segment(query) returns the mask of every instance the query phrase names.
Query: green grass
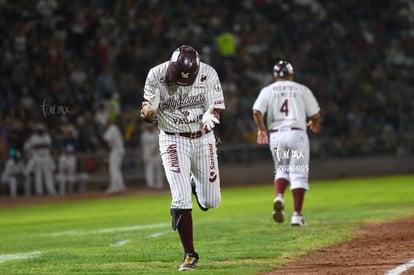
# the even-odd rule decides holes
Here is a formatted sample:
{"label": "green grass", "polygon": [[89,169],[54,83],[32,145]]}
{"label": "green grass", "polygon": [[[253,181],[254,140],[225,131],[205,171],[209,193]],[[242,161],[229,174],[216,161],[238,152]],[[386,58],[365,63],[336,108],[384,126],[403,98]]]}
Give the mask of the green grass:
{"label": "green grass", "polygon": [[[271,216],[274,192],[271,184],[227,190],[223,184],[222,203],[219,208],[201,212],[197,207],[193,209],[195,246],[200,255],[200,261],[196,274],[256,274],[261,271],[270,270],[310,250],[346,241],[354,237],[356,230],[366,223],[393,220],[414,216],[414,176],[391,176],[390,177],[313,182],[306,198],[303,214],[309,226],[304,228],[290,227],[289,220],[292,210],[292,199],[290,193],[285,194],[287,223],[275,225]],[[0,210],[0,274],[174,274],[182,260],[182,249],[177,233],[171,230],[169,212],[170,194],[159,194],[147,197],[127,197],[20,207]],[[30,258],[5,260],[6,255],[23,255],[20,253],[36,253]]]}

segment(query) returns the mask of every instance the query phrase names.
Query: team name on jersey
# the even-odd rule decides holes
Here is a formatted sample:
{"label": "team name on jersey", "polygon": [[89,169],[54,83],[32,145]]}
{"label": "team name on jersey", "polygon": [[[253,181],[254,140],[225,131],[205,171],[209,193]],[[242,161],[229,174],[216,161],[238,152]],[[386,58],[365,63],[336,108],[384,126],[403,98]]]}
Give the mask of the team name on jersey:
{"label": "team name on jersey", "polygon": [[179,108],[190,107],[199,105],[204,103],[205,99],[205,95],[203,94],[197,94],[199,95],[185,97],[183,98],[177,98],[173,96],[168,98],[165,102],[161,103],[160,110],[162,111],[166,109],[173,111],[177,110]]}
{"label": "team name on jersey", "polygon": [[202,117],[202,115],[200,115],[195,118],[191,119],[183,118],[172,118],[173,122],[178,125],[179,124],[188,124],[195,123],[201,121]]}
{"label": "team name on jersey", "polygon": [[177,145],[175,144],[171,144],[167,149],[168,158],[169,170],[172,172],[176,173],[180,173],[180,167],[178,158]]}

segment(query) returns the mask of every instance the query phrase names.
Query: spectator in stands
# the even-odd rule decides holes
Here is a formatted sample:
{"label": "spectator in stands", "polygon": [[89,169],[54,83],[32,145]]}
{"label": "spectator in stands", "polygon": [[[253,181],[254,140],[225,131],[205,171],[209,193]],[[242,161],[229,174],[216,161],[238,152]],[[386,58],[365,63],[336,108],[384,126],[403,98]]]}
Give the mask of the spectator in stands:
{"label": "spectator in stands", "polygon": [[94,116],[94,120],[98,127],[101,128],[102,128],[107,125],[109,118],[109,111],[106,102],[102,101],[98,104],[98,106]]}
{"label": "spectator in stands", "polygon": [[[17,113],[24,108],[34,120],[44,97],[51,104],[71,104],[71,114],[91,112],[93,118],[94,112],[88,109],[94,103],[108,100],[115,87],[123,104],[121,114],[129,107],[136,108],[134,100],[130,100],[144,81],[145,73],[156,61],[168,58],[170,49],[180,41],[188,41],[203,48],[202,57],[218,69],[224,92],[230,93],[238,113],[249,113],[257,92],[266,80],[272,60],[295,54],[292,62],[299,65],[301,81],[309,83],[310,88],[318,92],[317,97],[322,99],[320,107],[328,113],[322,113],[321,125],[325,134],[318,138],[330,155],[345,155],[358,151],[360,146],[367,148],[366,154],[394,152],[399,145],[395,141],[387,146],[381,146],[380,136],[371,138],[381,125],[391,124],[390,131],[408,140],[413,134],[414,101],[412,97],[412,77],[414,70],[414,59],[411,53],[414,30],[412,4],[407,0],[383,1],[376,6],[365,2],[346,1],[323,3],[319,1],[219,1],[223,9],[216,10],[217,0],[173,3],[169,1],[71,1],[41,0],[35,1],[2,1],[0,24],[0,108],[7,126],[8,146],[21,147],[28,125],[19,126],[18,120],[24,121],[28,118]],[[248,143],[238,126],[228,131],[229,125],[240,123],[250,124],[249,116],[242,118],[229,108],[229,112],[223,115],[222,143]],[[113,68],[106,86],[111,88],[101,93],[97,87],[97,80],[102,70],[97,69]],[[18,111],[14,110],[25,88],[34,102],[28,99]],[[355,120],[359,123],[358,135],[353,135],[348,123]],[[78,147],[87,148],[96,141],[82,138]],[[60,125],[56,120],[49,120],[48,125],[51,132]],[[385,112],[368,114],[379,105]],[[103,115],[99,123],[106,124],[107,115]],[[324,82],[320,81],[320,75],[324,75]],[[73,65],[80,66],[76,71]]]}

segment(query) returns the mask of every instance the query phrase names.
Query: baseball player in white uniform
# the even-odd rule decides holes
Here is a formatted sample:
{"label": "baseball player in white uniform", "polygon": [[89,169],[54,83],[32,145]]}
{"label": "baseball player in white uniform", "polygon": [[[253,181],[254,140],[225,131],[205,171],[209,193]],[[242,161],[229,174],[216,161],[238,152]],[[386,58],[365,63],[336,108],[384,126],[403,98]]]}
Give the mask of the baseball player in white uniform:
{"label": "baseball player in white uniform", "polygon": [[125,192],[127,188],[126,187],[124,182],[121,167],[122,169],[122,161],[125,153],[124,144],[121,132],[117,126],[114,122],[109,121],[107,124],[106,129],[103,135],[103,139],[107,142],[110,148],[109,160],[109,164],[110,184],[106,191],[108,193],[114,193]]}
{"label": "baseball player in white uniform", "polygon": [[74,153],[74,147],[68,143],[65,148],[65,149],[60,155],[58,159],[58,173],[56,177],[57,182],[59,186],[59,194],[64,195],[66,192],[73,193],[75,189],[76,184],[79,192],[83,192],[85,189],[86,182],[88,178],[87,174],[79,173],[77,171],[77,159]]}
{"label": "baseball player in white uniform", "polygon": [[55,195],[56,193],[53,174],[55,170],[55,164],[50,151],[52,145],[52,141],[50,135],[46,131],[44,124],[38,124],[35,129],[35,133],[31,135],[29,139],[25,144],[25,150],[31,153],[31,157],[27,164],[27,169],[28,173],[34,173],[35,183],[35,191],[37,195],[43,195],[44,191],[43,184],[43,180],[44,178],[45,187],[48,194]]}
{"label": "baseball player in white uniform", "polygon": [[[210,208],[218,207],[221,200],[220,179],[216,148],[216,140],[213,129],[218,122],[221,111],[225,109],[224,98],[219,78],[215,69],[209,65],[200,61],[198,53],[192,46],[182,45],[173,52],[170,60],[151,68],[147,76],[144,88],[144,99],[141,111],[141,116],[145,121],[150,122],[157,117],[160,131],[159,144],[165,174],[169,184],[172,196],[171,208],[172,224],[173,229],[178,231],[184,251],[184,261],[179,270],[195,269],[199,256],[195,251],[193,242],[192,205],[192,190],[200,206],[204,211]],[[195,186],[192,188],[191,175],[193,176]]]}
{"label": "baseball player in white uniform", "polygon": [[26,169],[23,160],[19,151],[11,150],[10,154],[10,158],[7,160],[2,174],[1,179],[3,183],[8,185],[9,189],[9,193],[12,198],[16,197],[18,192],[18,184],[23,183],[24,187],[25,195],[30,197],[31,193],[31,188],[30,183],[29,176],[26,172]]}
{"label": "baseball player in white uniform", "polygon": [[[260,92],[253,106],[253,114],[254,120],[258,127],[257,143],[262,144],[270,144],[270,148],[275,166],[275,179],[274,183],[276,196],[273,205],[273,217],[276,222],[281,223],[284,221],[284,194],[285,190],[289,185],[293,196],[294,206],[294,211],[291,218],[291,225],[296,226],[305,226],[306,224],[302,216],[302,210],[305,193],[309,188],[308,178],[309,170],[309,142],[306,130],[308,126],[314,132],[319,132],[319,113],[320,109],[317,101],[310,89],[303,85],[293,81],[294,71],[292,66],[289,62],[282,60],[277,63],[274,67],[274,76],[275,82],[263,88]],[[264,118],[267,113],[267,120],[265,125]]]}
{"label": "baseball player in white uniform", "polygon": [[164,172],[162,166],[162,162],[159,151],[159,130],[156,124],[152,123],[153,124],[146,124],[141,134],[141,138],[142,158],[144,166],[146,184],[149,188],[162,189],[164,185],[164,175],[163,177]]}
{"label": "baseball player in white uniform", "polygon": [[74,148],[70,145],[67,145],[64,150],[60,155],[58,159],[58,173],[56,177],[59,187],[59,194],[64,195],[66,192],[67,187],[72,190],[75,179],[76,167],[76,159],[73,153]]}

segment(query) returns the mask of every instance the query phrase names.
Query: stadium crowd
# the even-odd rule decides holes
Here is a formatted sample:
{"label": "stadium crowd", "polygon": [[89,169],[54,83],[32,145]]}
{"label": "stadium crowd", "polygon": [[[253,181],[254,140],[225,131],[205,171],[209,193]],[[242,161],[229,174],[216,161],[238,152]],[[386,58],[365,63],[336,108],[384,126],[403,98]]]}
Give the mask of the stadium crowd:
{"label": "stadium crowd", "polygon": [[139,1],[135,0],[38,0],[22,1],[0,0],[0,159],[6,159],[11,148],[23,151],[25,142],[38,122],[45,123],[53,141],[53,151],[57,154],[70,143],[78,154],[104,154],[106,148],[102,136],[103,126],[109,120],[114,120],[122,131],[127,150],[133,150],[139,146],[142,126],[138,112],[142,97],[142,89],[148,69],[154,65],[169,58],[171,51],[181,44],[189,44],[198,49],[203,60],[217,68],[225,94],[227,108],[217,129],[222,144],[255,144],[256,132],[251,113],[252,104],[261,87],[272,81],[272,69],[275,62],[282,58],[290,61],[295,69],[295,79],[309,86],[320,102],[322,112],[321,135],[311,136],[312,156],[344,156],[385,153],[400,154],[413,153],[414,127],[414,77],[414,2],[407,0],[384,1],[268,0]]}

